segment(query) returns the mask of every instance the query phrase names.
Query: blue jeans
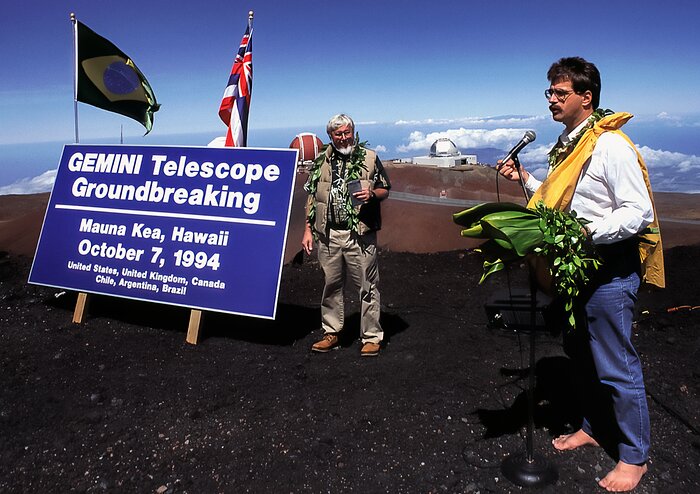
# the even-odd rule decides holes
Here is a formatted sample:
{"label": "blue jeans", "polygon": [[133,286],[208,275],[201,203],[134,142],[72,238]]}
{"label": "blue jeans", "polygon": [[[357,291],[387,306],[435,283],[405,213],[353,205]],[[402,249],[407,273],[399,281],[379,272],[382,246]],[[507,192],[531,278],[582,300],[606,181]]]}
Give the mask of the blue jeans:
{"label": "blue jeans", "polygon": [[603,446],[616,447],[620,460],[626,463],[640,465],[648,460],[650,433],[649,417],[640,359],[631,342],[633,311],[640,282],[639,275],[635,272],[626,276],[616,277],[591,289],[590,297],[584,302],[585,324],[579,324],[565,347],[574,360],[583,380],[584,417],[582,429],[597,440]]}

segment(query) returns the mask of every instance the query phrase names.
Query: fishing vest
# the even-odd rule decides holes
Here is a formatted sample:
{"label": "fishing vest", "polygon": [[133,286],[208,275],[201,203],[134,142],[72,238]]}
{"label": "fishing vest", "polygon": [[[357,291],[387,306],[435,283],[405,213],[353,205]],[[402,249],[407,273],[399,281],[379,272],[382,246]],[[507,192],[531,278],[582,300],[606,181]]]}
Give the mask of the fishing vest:
{"label": "fishing vest", "polygon": [[[314,225],[311,225],[315,233],[323,237],[327,237],[329,227],[328,223],[329,203],[332,176],[330,160],[334,149],[329,145],[325,152],[325,158],[321,166],[321,172],[316,191],[314,195],[309,195],[307,205],[307,212],[312,202],[315,202],[315,218]],[[359,220],[357,233],[360,235],[380,229],[381,223],[380,200],[375,199],[355,207]],[[377,174],[376,161],[376,152],[366,148],[364,167],[360,172],[360,183],[362,188],[370,188],[374,185],[372,179]]]}

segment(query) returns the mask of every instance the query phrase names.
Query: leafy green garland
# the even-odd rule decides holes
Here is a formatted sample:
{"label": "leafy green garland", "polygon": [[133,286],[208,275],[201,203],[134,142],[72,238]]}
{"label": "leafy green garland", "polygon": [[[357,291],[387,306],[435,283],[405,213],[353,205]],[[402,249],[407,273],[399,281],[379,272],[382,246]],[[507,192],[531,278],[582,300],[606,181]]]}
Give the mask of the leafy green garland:
{"label": "leafy green garland", "polygon": [[536,211],[540,216],[539,227],[543,234],[541,245],[535,248],[533,252],[537,255],[545,257],[548,261],[550,273],[552,275],[557,295],[563,299],[568,317],[569,324],[575,328],[575,319],[573,309],[573,301],[580,293],[580,288],[586,285],[590,279],[589,275],[600,267],[601,262],[595,251],[591,240],[584,232],[584,226],[591,222],[582,218],[577,218],[575,210],[568,213],[548,207],[541,201],[536,204]]}
{"label": "leafy green garland", "polygon": [[483,265],[484,270],[480,284],[490,275],[505,268],[506,263],[525,258],[531,254],[546,260],[548,272],[552,277],[552,289],[563,301],[570,326],[575,327],[573,302],[590,278],[590,274],[599,268],[600,262],[592,244],[586,236],[584,226],[590,222],[576,216],[575,212],[567,213],[546,206],[543,202],[539,202],[533,210],[511,203],[485,203],[452,215],[454,222],[467,228],[461,231],[461,236],[488,240],[479,247],[485,258]]}
{"label": "leafy green garland", "polygon": [[549,166],[553,170],[572,152],[585,132],[591,129],[601,119],[614,113],[613,110],[597,108],[588,119],[587,123],[566,146],[561,146],[557,145],[549,152],[548,159]]}
{"label": "leafy green garland", "polygon": [[[359,179],[363,170],[367,170],[365,163],[367,141],[360,141],[358,132],[355,137],[355,143],[350,159],[347,163],[346,174],[345,180],[352,180]],[[326,151],[330,143],[322,148],[321,152],[314,162],[314,164],[310,172],[309,180],[305,187],[306,192],[313,196],[316,193],[321,174],[321,168],[327,157]],[[353,231],[358,232],[359,219],[358,214],[358,209],[353,206],[350,194],[346,194],[344,207],[348,217],[349,228]],[[316,202],[312,201],[308,214],[307,219],[312,228],[315,223],[316,207]]]}

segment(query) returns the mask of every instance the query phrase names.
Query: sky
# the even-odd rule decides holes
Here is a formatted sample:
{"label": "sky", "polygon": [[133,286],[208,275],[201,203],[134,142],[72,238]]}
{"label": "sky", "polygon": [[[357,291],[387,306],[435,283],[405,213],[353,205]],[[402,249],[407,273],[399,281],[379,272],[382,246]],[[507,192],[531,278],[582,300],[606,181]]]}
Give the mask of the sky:
{"label": "sky", "polygon": [[[80,142],[117,143],[121,131],[127,143],[201,145],[226,132],[217,111],[249,12],[253,9],[253,86],[249,125],[249,146],[286,147],[297,132],[322,132],[329,117],[340,112],[351,114],[361,134],[387,158],[425,153],[436,136],[451,136],[460,148],[510,149],[528,128],[538,131],[538,140],[526,149],[538,164],[562,128],[550,119],[543,91],[547,88],[546,69],[559,57],[577,55],[596,63],[603,77],[601,106],[635,114],[627,132],[642,149],[650,167],[658,166],[659,183],[670,190],[700,192],[700,35],[695,22],[700,9],[694,0],[662,1],[592,0],[585,2],[493,0],[488,1],[372,1],[332,2],[277,0],[258,1],[188,0],[7,0],[0,25],[0,187],[56,166],[61,148],[46,143],[74,143],[73,58],[71,14],[130,56],[148,79],[162,108],[155,115],[153,131],[143,138],[144,128],[135,120],[78,103]],[[670,167],[682,169],[680,177]]]}

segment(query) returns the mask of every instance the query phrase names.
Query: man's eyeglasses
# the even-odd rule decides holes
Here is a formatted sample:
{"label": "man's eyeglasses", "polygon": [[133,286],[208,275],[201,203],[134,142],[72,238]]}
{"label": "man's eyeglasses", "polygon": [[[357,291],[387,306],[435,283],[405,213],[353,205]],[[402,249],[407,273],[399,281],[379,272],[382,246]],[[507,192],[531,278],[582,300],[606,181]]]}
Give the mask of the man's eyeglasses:
{"label": "man's eyeglasses", "polygon": [[347,139],[352,137],[353,135],[352,131],[348,131],[344,132],[340,131],[336,131],[332,132],[332,135],[337,138],[343,138]]}
{"label": "man's eyeglasses", "polygon": [[559,102],[565,102],[568,97],[576,91],[568,91],[561,89],[549,88],[544,91],[545,98],[549,101],[554,95]]}

